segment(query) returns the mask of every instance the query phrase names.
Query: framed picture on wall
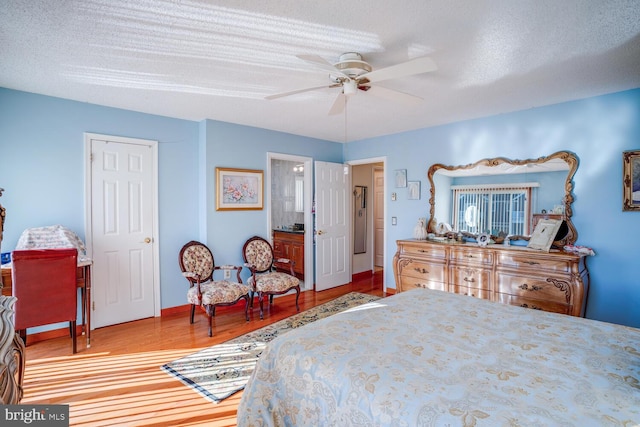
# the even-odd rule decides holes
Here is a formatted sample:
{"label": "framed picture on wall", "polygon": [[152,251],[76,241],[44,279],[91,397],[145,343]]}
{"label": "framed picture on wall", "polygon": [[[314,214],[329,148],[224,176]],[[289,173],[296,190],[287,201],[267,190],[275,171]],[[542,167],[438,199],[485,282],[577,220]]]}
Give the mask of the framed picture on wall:
{"label": "framed picture on wall", "polygon": [[240,169],[216,167],[216,210],[259,210],[263,209],[263,170]]}
{"label": "framed picture on wall", "polygon": [[407,170],[405,169],[399,169],[395,170],[395,187],[398,188],[402,188],[407,187]]}
{"label": "framed picture on wall", "polygon": [[419,181],[408,181],[407,186],[408,184],[408,200],[419,200],[421,195],[421,182]]}
{"label": "framed picture on wall", "polygon": [[624,151],[623,154],[623,211],[640,211],[640,150]]}

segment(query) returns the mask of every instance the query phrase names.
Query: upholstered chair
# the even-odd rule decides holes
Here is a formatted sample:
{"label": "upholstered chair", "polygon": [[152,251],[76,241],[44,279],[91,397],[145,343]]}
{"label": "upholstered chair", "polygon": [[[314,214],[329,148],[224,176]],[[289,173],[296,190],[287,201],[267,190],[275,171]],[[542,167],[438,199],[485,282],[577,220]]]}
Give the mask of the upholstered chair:
{"label": "upholstered chair", "polygon": [[[293,266],[293,261],[285,258],[274,259],[273,249],[270,243],[263,238],[255,236],[246,241],[243,247],[243,256],[245,263],[244,265],[250,269],[251,277],[246,281],[251,287],[253,292],[257,293],[260,306],[260,318],[263,319],[263,297],[268,294],[270,303],[272,304],[274,295],[284,294],[292,290],[296,290],[296,309],[299,311],[298,301],[300,292],[299,279],[295,277]],[[274,261],[282,264],[289,265],[289,272],[280,272],[275,270]]]}
{"label": "upholstered chair", "polygon": [[[215,266],[213,254],[207,246],[197,241],[191,241],[183,246],[179,254],[179,265],[184,277],[188,280],[190,286],[187,295],[187,300],[191,304],[190,323],[193,324],[196,306],[203,306],[207,314],[209,323],[208,336],[213,336],[212,319],[215,315],[215,307],[220,306],[227,306],[234,305],[241,299],[245,299],[245,319],[249,321],[248,311],[250,287],[243,284],[240,275],[243,266],[226,265],[222,266]],[[214,271],[236,271],[235,280],[214,280]]]}
{"label": "upholstered chair", "polygon": [[15,250],[12,254],[12,295],[17,298],[15,309],[15,327],[26,344],[27,328],[63,322],[69,322],[72,341],[73,353],[77,352],[76,336],[77,304],[77,289],[76,280],[77,258],[78,252],[76,248],[63,248],[59,249],[41,249]]}

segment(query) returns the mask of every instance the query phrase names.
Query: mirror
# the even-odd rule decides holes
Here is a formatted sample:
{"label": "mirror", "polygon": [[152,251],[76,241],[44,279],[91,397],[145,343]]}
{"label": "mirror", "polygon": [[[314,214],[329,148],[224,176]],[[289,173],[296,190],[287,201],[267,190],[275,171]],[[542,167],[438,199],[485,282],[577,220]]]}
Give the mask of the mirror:
{"label": "mirror", "polygon": [[555,246],[574,244],[577,239],[577,232],[571,221],[573,196],[573,178],[578,166],[578,159],[572,152],[560,151],[545,157],[523,160],[511,160],[503,157],[480,160],[474,164],[451,166],[435,164],[428,169],[428,179],[431,185],[430,214],[427,232],[439,234],[451,230],[461,232],[466,235],[476,235],[487,232],[493,236],[509,236],[513,239],[528,239],[537,221],[542,218],[554,218],[564,220],[562,229],[556,237]]}
{"label": "mirror", "polygon": [[367,216],[367,205],[366,201],[367,197],[367,186],[356,186],[353,192],[354,198],[354,254],[366,253]]}

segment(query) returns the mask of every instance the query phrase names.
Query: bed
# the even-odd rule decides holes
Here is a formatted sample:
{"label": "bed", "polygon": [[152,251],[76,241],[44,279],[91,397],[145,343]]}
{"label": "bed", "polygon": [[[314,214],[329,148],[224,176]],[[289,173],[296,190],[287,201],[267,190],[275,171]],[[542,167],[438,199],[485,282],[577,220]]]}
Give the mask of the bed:
{"label": "bed", "polygon": [[242,396],[238,411],[239,426],[610,426],[640,426],[640,330],[582,318],[506,305],[451,293],[425,289],[414,289],[343,312],[294,330],[272,341],[263,352]]}

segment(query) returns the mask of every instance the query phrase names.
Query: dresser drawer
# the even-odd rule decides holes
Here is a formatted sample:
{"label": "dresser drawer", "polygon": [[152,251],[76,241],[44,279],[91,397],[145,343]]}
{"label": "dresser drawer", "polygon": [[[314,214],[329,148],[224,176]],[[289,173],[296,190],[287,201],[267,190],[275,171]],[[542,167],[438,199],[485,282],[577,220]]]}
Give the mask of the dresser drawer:
{"label": "dresser drawer", "polygon": [[571,308],[568,304],[563,304],[551,301],[539,300],[512,295],[504,294],[497,294],[497,301],[506,304],[550,312],[565,314],[571,314]]}
{"label": "dresser drawer", "polygon": [[407,276],[441,282],[445,282],[446,278],[446,267],[444,263],[434,263],[424,262],[420,260],[404,259],[406,260],[401,260],[399,264],[400,268],[399,272],[401,276]]}
{"label": "dresser drawer", "polygon": [[549,257],[544,259],[535,257],[525,253],[499,253],[496,266],[515,269],[528,269],[543,270],[547,272],[569,273],[571,271],[571,267],[574,263],[570,259]]}
{"label": "dresser drawer", "polygon": [[[571,287],[567,281],[555,278],[548,282],[547,277],[525,276],[519,276],[503,273],[497,273],[497,289],[500,293],[513,295],[518,297],[538,299],[560,304],[570,304],[571,300]],[[554,285],[554,281],[558,286]]]}
{"label": "dresser drawer", "polygon": [[418,242],[413,243],[403,243],[399,246],[402,256],[407,256],[425,258],[440,259],[444,260],[447,256],[447,251],[445,246],[440,246],[432,244],[422,244]]}
{"label": "dresser drawer", "polygon": [[464,286],[450,285],[449,288],[449,292],[470,296],[483,299],[492,300],[492,292],[488,290],[472,288]]}
{"label": "dresser drawer", "polygon": [[436,290],[444,291],[448,291],[446,283],[425,279],[407,276],[401,276],[400,291],[403,292],[416,288],[426,288]]}
{"label": "dresser drawer", "polygon": [[491,270],[480,268],[457,266],[452,266],[450,269],[450,281],[451,285],[466,286],[471,288],[491,290]]}
{"label": "dresser drawer", "polygon": [[468,249],[460,249],[456,248],[451,250],[450,260],[454,263],[460,264],[464,264],[485,265],[489,266],[493,265],[494,255],[493,251],[483,250],[480,248],[474,250]]}

